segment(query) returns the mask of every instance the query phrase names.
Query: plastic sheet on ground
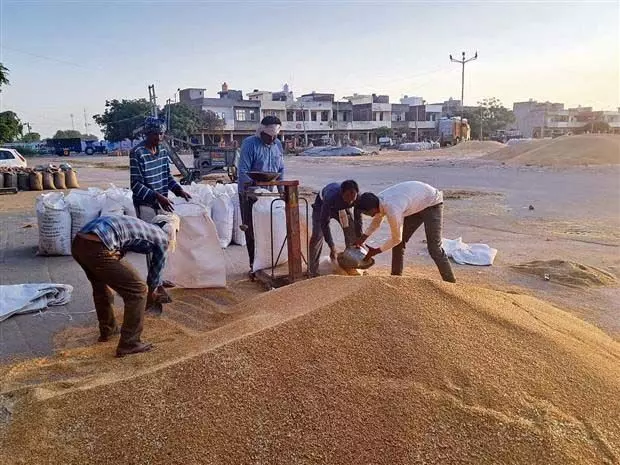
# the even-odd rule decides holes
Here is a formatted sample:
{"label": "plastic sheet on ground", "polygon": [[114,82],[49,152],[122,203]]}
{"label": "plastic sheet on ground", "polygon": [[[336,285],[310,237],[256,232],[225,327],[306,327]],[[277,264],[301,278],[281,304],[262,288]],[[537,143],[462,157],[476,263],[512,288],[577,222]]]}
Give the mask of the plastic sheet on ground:
{"label": "plastic sheet on ground", "polygon": [[413,143],[404,143],[399,145],[399,151],[420,151],[436,149],[440,148],[440,144],[437,142],[415,142]]}
{"label": "plastic sheet on ground", "polygon": [[454,240],[446,239],[442,239],[442,246],[449,258],[452,258],[456,263],[483,266],[488,266],[493,264],[495,257],[497,253],[497,249],[492,248],[486,244],[467,244],[463,242],[461,237]]}
{"label": "plastic sheet on ground", "polygon": [[316,147],[310,148],[301,153],[301,155],[308,156],[359,156],[365,154],[363,150],[356,147],[348,146],[339,147],[327,146],[322,147]]}
{"label": "plastic sheet on ground", "polygon": [[58,306],[67,304],[71,299],[73,287],[69,285],[61,284],[43,283],[41,284],[32,284],[0,285],[0,322],[8,318],[13,315],[34,312],[47,308],[49,306]]}

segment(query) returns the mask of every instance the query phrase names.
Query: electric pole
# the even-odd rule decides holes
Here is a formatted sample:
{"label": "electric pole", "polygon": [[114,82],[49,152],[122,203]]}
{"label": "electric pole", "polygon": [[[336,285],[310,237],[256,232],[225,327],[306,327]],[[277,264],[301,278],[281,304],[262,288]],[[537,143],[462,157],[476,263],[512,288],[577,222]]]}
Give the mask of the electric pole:
{"label": "electric pole", "polygon": [[86,110],[84,107],[84,119],[85,135],[88,135],[89,133],[89,125]]}
{"label": "electric pole", "polygon": [[74,118],[74,114],[70,114],[71,119],[72,123],[72,130],[75,130]]}
{"label": "electric pole", "polygon": [[32,133],[31,132],[31,124],[29,122],[25,122],[27,123],[24,123],[24,127],[25,125],[28,129],[28,134]]}
{"label": "electric pole", "polygon": [[465,57],[465,52],[462,52],[462,59],[460,60],[454,59],[451,54],[450,57],[451,62],[460,63],[462,65],[461,94],[461,113],[460,117],[461,129],[463,121],[464,103],[464,76],[465,64],[469,62],[477,59],[478,57],[477,50],[474,56],[467,59]]}
{"label": "electric pole", "polygon": [[169,99],[167,101],[166,113],[166,117],[167,131],[170,132],[171,120],[171,105],[172,101],[173,100]]}
{"label": "electric pole", "polygon": [[149,86],[148,85],[149,95],[149,101],[151,104],[151,114],[154,118],[158,116],[156,100],[157,98],[155,92],[155,88],[154,84]]}

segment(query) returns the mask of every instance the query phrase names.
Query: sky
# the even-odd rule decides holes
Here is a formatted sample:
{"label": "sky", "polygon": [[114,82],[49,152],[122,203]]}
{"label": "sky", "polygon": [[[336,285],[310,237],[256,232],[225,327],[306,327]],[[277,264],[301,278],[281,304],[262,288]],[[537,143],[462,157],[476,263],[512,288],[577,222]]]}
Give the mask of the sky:
{"label": "sky", "polygon": [[620,1],[434,1],[300,1],[104,0],[0,0],[0,60],[10,71],[11,86],[3,87],[0,97],[0,111],[11,110],[46,138],[59,129],[85,130],[85,112],[89,132],[100,135],[91,115],[103,112],[106,99],[148,97],[148,86],[154,83],[160,104],[173,97],[177,88],[196,87],[206,89],[206,95],[216,97],[223,81],[245,93],[255,90],[278,90],[287,82],[296,96],[313,91],[335,93],[337,99],[355,93],[388,94],[394,104],[405,95],[423,97],[429,104],[461,96],[461,66],[448,60],[450,54],[458,58],[464,50],[468,57],[478,52],[479,58],[465,66],[465,105],[472,105],[483,98],[497,97],[509,108],[513,102],[531,99],[614,110],[620,106]]}

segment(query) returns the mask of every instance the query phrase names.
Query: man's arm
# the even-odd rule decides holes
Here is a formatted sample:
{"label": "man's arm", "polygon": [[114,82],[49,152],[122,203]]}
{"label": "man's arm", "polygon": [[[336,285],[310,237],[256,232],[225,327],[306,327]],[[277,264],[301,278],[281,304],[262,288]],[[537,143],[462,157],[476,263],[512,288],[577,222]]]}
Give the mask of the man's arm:
{"label": "man's arm", "polygon": [[167,246],[159,245],[155,245],[151,253],[151,259],[147,277],[147,284],[150,292],[152,291],[161,285],[163,281],[162,275],[167,259]]}
{"label": "man's arm", "polygon": [[320,216],[320,223],[324,238],[328,246],[332,249],[334,248],[334,243],[329,224],[331,219],[331,209],[325,200],[322,205]]}
{"label": "man's arm", "polygon": [[253,154],[253,149],[250,144],[248,140],[243,142],[241,149],[238,169],[239,181],[239,185],[242,189],[245,188],[246,183],[250,183],[252,182],[251,178],[246,174],[251,170],[252,166]]}
{"label": "man's arm", "polygon": [[361,211],[356,207],[354,209],[354,227],[355,237],[359,239],[362,235],[363,227],[363,223]]}
{"label": "man's arm", "polygon": [[386,217],[387,215],[388,222],[390,229],[391,234],[389,239],[383,244],[378,248],[382,253],[391,250],[395,246],[402,242],[403,226],[403,218],[402,214],[396,214],[388,211]]}
{"label": "man's arm", "polygon": [[366,237],[370,237],[375,231],[379,229],[383,220],[384,215],[380,214],[375,215],[372,220],[369,226],[364,234]]}
{"label": "man's arm", "polygon": [[156,192],[146,186],[144,182],[143,168],[139,154],[133,151],[130,157],[130,185],[134,199],[142,202],[143,203],[153,204],[156,202],[157,198]]}

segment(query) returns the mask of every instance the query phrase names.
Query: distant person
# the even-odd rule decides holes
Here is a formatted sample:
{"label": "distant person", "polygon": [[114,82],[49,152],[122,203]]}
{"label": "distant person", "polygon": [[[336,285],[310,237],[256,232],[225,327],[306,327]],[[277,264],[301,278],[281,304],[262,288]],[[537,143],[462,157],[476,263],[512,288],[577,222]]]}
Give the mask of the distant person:
{"label": "distant person", "polygon": [[163,210],[169,212],[173,211],[173,204],[168,198],[168,192],[171,191],[177,196],[188,200],[192,197],[186,192],[182,188],[172,176],[170,170],[168,149],[161,144],[166,127],[160,119],[153,117],[148,117],[144,124],[145,140],[136,146],[130,154],[130,184],[133,195],[133,201],[139,218],[148,221]]}
{"label": "distant person", "polygon": [[357,221],[355,223],[351,210],[358,196],[359,190],[358,184],[353,180],[347,180],[341,183],[331,183],[325,186],[317,195],[312,208],[312,234],[309,247],[309,272],[310,276],[317,276],[320,258],[324,240],[330,248],[330,258],[335,261],[337,252],[330,229],[330,220],[335,219],[343,229],[346,247],[352,246],[361,234],[362,230],[361,216],[357,215]]}
{"label": "distant person", "polygon": [[252,207],[256,200],[248,198],[248,188],[253,182],[248,173],[252,171],[275,172],[279,173],[278,180],[283,180],[284,169],[282,144],[277,137],[281,128],[281,120],[274,116],[266,116],[261,122],[254,136],[247,137],[242,143],[238,169],[239,176],[238,181],[238,188],[240,199],[240,205],[244,226],[250,265],[250,277],[253,277],[252,269],[254,261],[255,249],[252,215]]}
{"label": "distant person", "polygon": [[[153,218],[155,225],[130,216],[102,216],[86,224],[76,236],[72,244],[72,255],[84,271],[93,288],[93,297],[100,330],[99,342],[106,342],[119,332],[113,309],[113,290],[120,295],[124,303],[124,314],[119,343],[116,352],[117,357],[148,351],[152,348],[152,344],[141,341],[145,309],[154,302],[161,302],[162,282],[162,273],[165,266],[169,249],[173,250],[177,232],[179,228],[179,218],[175,215],[159,215]],[[136,269],[123,258],[129,251],[144,254],[151,254],[146,284],[142,279]]]}
{"label": "distant person", "polygon": [[361,213],[373,217],[372,221],[367,230],[356,242],[356,246],[362,246],[366,241],[380,226],[386,216],[392,236],[378,248],[368,247],[369,251],[367,257],[372,257],[380,253],[392,250],[392,256],[391,275],[402,275],[404,255],[406,244],[417,229],[424,223],[428,250],[436,264],[443,280],[452,283],[456,282],[449,260],[442,246],[443,196],[442,192],[431,186],[421,182],[411,181],[397,184],[384,190],[377,195],[368,192],[361,195],[356,207]]}

